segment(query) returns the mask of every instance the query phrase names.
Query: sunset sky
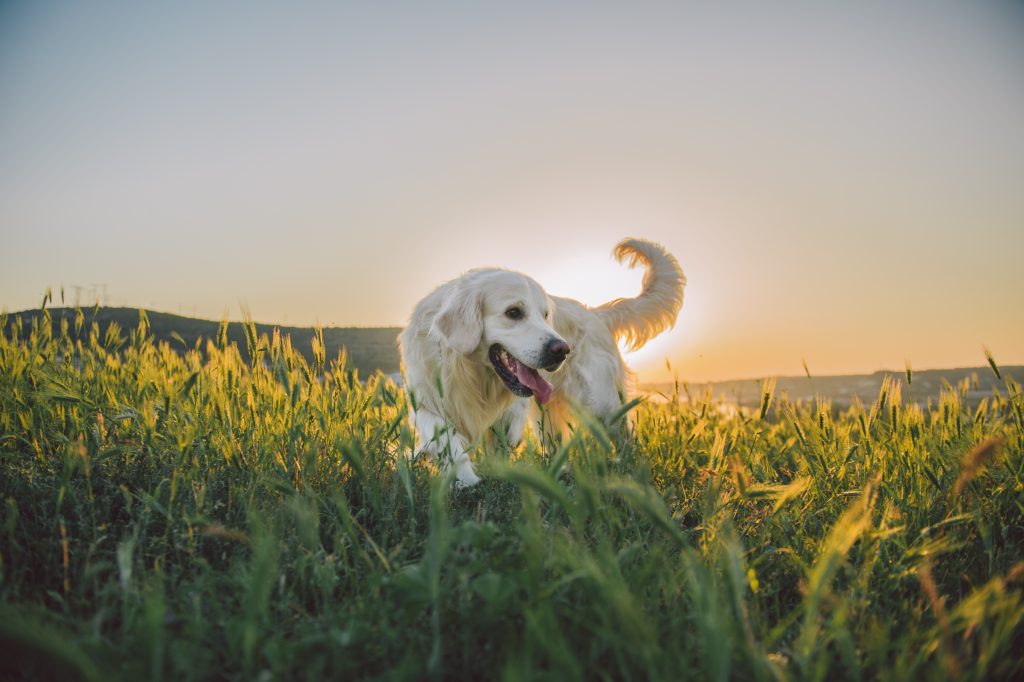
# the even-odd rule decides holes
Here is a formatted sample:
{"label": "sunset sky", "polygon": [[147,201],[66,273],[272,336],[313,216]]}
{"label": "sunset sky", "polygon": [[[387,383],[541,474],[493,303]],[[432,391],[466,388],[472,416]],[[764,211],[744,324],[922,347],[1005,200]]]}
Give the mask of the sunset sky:
{"label": "sunset sky", "polygon": [[7,2],[0,11],[0,309],[36,308],[48,286],[72,304],[106,288],[108,303],[219,319],[247,305],[257,321],[300,325],[403,325],[416,301],[438,284],[476,266],[501,266],[528,273],[551,292],[595,304],[638,291],[640,277],[611,261],[611,247],[626,235],[659,241],[678,257],[690,281],[677,327],[629,358],[643,381],[666,378],[666,357],[680,378],[695,381],[803,373],[802,360],[818,375],[893,369],[983,365],[983,343],[1005,364],[1024,363],[1024,11],[1009,1],[934,2],[775,3],[455,3]]}

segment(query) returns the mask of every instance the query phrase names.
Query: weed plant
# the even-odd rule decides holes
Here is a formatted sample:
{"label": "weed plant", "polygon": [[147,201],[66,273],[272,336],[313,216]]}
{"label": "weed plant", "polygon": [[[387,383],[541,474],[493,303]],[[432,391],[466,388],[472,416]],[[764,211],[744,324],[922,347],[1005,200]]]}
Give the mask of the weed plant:
{"label": "weed plant", "polygon": [[570,438],[509,448],[488,445],[474,453],[485,482],[465,492],[412,453],[407,394],[380,373],[362,380],[342,356],[328,363],[321,337],[314,337],[310,363],[281,334],[259,336],[249,322],[244,359],[226,335],[183,354],[152,340],[144,314],[134,330],[86,325],[82,314],[53,327],[46,316],[0,339],[0,678],[33,679],[667,679],[671,680],[1008,679],[1024,676],[1024,598],[1024,398],[1012,378],[974,409],[964,403],[967,385],[950,386],[925,405],[902,403],[898,382],[886,382],[873,404],[837,411],[824,399],[795,405],[766,381],[760,410],[737,411],[707,396],[632,404],[633,429],[606,429],[584,416]]}

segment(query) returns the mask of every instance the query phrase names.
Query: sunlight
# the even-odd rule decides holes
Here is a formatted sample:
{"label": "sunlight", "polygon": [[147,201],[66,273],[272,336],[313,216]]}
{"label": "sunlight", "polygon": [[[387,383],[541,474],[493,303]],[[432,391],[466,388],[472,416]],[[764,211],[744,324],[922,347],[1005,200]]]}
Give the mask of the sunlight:
{"label": "sunlight", "polygon": [[682,332],[678,327],[654,338],[638,350],[630,352],[625,350],[620,342],[620,348],[627,363],[642,382],[658,379],[668,379],[670,375],[665,367],[666,357],[670,360],[679,353],[680,339]]}
{"label": "sunlight", "polygon": [[597,306],[617,298],[632,297],[639,293],[643,272],[642,268],[630,269],[616,262],[607,250],[595,250],[588,252],[576,253],[538,270],[536,278],[549,293],[553,295],[575,299],[589,306]]}
{"label": "sunlight", "polygon": [[[675,377],[689,379],[711,326],[711,302],[709,298],[708,287],[691,281],[685,289],[684,304],[674,327],[651,340],[640,349],[632,352],[623,351],[624,358],[641,382],[670,381]],[[671,371],[665,367],[666,358],[671,364]]]}
{"label": "sunlight", "polygon": [[[550,294],[576,299],[589,306],[597,306],[617,298],[632,297],[639,294],[644,268],[631,269],[616,262],[609,253],[596,249],[575,254],[538,271],[537,278]],[[619,345],[624,357],[641,382],[664,380],[670,380],[672,375],[664,367],[667,358],[675,365],[682,349],[693,346],[702,322],[707,317],[707,311],[700,301],[688,296],[675,328],[655,337],[639,350],[630,352]]]}

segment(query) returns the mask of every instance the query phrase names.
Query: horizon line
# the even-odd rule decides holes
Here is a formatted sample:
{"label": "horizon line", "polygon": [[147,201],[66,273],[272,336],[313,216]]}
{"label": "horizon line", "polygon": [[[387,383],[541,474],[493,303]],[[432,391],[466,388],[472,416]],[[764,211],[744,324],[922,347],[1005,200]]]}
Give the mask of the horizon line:
{"label": "horizon line", "polygon": [[[52,307],[43,306],[10,312],[0,307],[0,316],[10,316],[41,313],[45,311],[80,310],[110,310],[141,311],[214,324],[228,323],[243,324],[250,321],[258,325],[274,327],[281,329],[335,329],[339,330],[354,329],[404,329],[404,325],[336,325],[332,326],[318,325],[292,325],[275,322],[263,322],[252,319],[234,319],[223,318],[219,320],[136,306],[116,305],[103,305],[98,303],[91,306],[80,306],[64,305]],[[769,379],[783,379],[846,378],[879,374],[906,375],[906,370],[896,370],[885,367],[868,371],[825,374],[782,374],[768,373],[740,378],[703,380],[699,381],[682,380],[678,378],[637,381],[638,386],[664,385],[676,383],[692,385],[704,385],[730,383],[759,382]],[[912,374],[939,371],[970,371],[985,370],[992,371],[991,365],[979,364],[977,365],[916,368],[910,367]],[[1000,370],[1011,370],[1024,369],[1024,364],[999,365]]]}

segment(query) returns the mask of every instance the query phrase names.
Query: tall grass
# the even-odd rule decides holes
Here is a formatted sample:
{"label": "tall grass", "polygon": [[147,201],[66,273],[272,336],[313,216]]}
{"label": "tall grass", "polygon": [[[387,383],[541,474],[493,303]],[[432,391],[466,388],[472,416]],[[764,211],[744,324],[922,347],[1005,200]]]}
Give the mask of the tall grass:
{"label": "tall grass", "polygon": [[315,338],[311,364],[284,337],[247,331],[249,363],[225,337],[182,355],[151,340],[145,315],[133,331],[86,325],[82,316],[53,333],[45,316],[33,329],[0,337],[0,677],[67,679],[505,678],[510,679],[1010,679],[1021,675],[1024,557],[1024,398],[1012,379],[973,410],[964,399],[969,386],[949,387],[927,405],[903,404],[895,382],[886,382],[874,403],[838,413],[826,400],[794,405],[766,382],[757,413],[725,411],[710,398],[635,406],[635,435],[611,434],[585,417],[570,439],[476,452],[484,483],[460,492],[425,462],[412,460],[405,394],[381,374],[362,378],[340,358],[329,361]]}

